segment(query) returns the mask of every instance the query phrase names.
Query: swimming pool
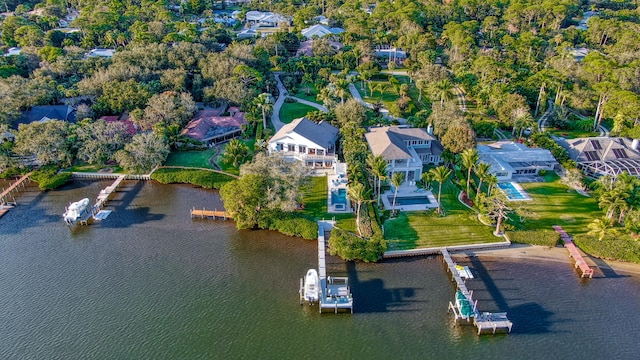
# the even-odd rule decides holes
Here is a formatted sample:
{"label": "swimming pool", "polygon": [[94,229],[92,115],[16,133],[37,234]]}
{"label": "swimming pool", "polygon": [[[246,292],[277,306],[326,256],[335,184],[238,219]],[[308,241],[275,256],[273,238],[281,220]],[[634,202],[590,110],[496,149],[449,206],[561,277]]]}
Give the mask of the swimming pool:
{"label": "swimming pool", "polygon": [[530,197],[526,193],[520,186],[515,183],[511,182],[505,182],[503,183],[498,183],[497,185],[505,194],[509,200],[513,201],[518,200],[530,200]]}
{"label": "swimming pool", "polygon": [[[396,200],[396,205],[398,206],[419,205],[423,205],[430,204],[430,199],[426,196],[418,196],[414,197],[397,197]],[[393,204],[393,197],[391,194],[388,198],[390,204]]]}
{"label": "swimming pool", "polygon": [[333,205],[340,204],[346,205],[347,204],[346,193],[346,189],[342,188],[338,189],[333,189],[331,192],[331,202]]}

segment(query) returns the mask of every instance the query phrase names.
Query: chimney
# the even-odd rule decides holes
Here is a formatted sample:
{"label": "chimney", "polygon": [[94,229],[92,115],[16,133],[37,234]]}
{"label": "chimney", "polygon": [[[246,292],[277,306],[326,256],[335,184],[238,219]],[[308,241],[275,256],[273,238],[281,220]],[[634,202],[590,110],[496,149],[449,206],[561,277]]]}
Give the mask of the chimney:
{"label": "chimney", "polygon": [[631,146],[633,150],[638,151],[638,149],[640,141],[639,139],[634,139],[632,142]]}

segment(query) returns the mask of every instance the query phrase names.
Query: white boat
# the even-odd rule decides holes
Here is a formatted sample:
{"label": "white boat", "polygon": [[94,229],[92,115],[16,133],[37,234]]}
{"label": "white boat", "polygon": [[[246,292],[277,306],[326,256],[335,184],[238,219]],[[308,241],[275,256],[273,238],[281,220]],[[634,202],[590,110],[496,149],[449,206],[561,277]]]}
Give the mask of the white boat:
{"label": "white boat", "polygon": [[309,269],[305,277],[304,288],[304,298],[307,302],[311,302],[311,303],[315,302],[319,300],[319,279],[317,271],[314,269]]}
{"label": "white boat", "polygon": [[79,201],[71,203],[63,215],[65,222],[70,225],[75,223],[84,213],[88,206],[90,201],[87,197]]}
{"label": "white boat", "polygon": [[466,266],[456,265],[456,268],[460,277],[467,279],[473,279],[474,277],[471,271],[468,266]]}

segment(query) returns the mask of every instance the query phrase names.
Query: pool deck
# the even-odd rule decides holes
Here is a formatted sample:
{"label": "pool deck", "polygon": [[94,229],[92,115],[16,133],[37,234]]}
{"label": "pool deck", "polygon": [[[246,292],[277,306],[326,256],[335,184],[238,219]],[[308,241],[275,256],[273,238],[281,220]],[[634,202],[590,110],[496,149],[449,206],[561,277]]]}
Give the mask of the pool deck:
{"label": "pool deck", "polygon": [[[417,211],[434,209],[438,207],[436,199],[431,191],[426,190],[419,188],[415,185],[410,185],[406,182],[402,185],[401,185],[398,191],[397,197],[422,197],[427,196],[429,200],[429,204],[403,205],[396,204],[396,209],[403,211]],[[386,210],[392,210],[392,204],[394,193],[394,188],[382,194],[382,200]],[[391,196],[391,201],[389,200],[388,196]]]}
{"label": "pool deck", "polygon": [[328,190],[327,202],[328,208],[329,213],[351,213],[351,205],[347,196],[346,200],[346,204],[344,209],[339,208],[340,204],[332,204],[332,191],[339,189],[347,189],[348,178],[347,175],[346,163],[336,163],[335,166],[335,171],[327,174]]}

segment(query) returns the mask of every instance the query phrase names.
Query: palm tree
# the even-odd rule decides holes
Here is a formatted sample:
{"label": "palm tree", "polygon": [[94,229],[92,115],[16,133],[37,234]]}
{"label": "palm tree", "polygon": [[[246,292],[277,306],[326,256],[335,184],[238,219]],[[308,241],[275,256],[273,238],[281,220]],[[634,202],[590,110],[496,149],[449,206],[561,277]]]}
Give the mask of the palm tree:
{"label": "palm tree", "polygon": [[305,73],[302,78],[301,81],[301,83],[306,85],[306,92],[305,92],[308,96],[310,93],[310,86],[313,82],[313,78],[311,74],[309,73]]}
{"label": "palm tree", "polygon": [[224,151],[223,158],[226,163],[230,163],[236,168],[248,158],[249,154],[249,150],[247,146],[238,139],[233,139],[226,145]]}
{"label": "palm tree", "polygon": [[444,166],[440,166],[430,169],[429,173],[433,179],[439,183],[438,198],[438,207],[437,209],[438,213],[441,213],[441,196],[442,184],[450,177],[452,173],[451,169]]}
{"label": "palm tree", "polygon": [[263,129],[267,130],[267,113],[271,111],[274,105],[271,103],[270,94],[266,93],[262,93],[256,97],[253,101],[253,105],[254,105],[261,110],[263,122]]}
{"label": "palm tree", "polygon": [[359,235],[363,235],[360,228],[360,216],[361,206],[363,203],[372,201],[368,199],[369,196],[368,191],[362,183],[358,182],[354,182],[349,186],[347,191],[347,195],[352,202],[356,204],[356,224]]}
{"label": "palm tree", "polygon": [[467,181],[466,188],[467,196],[469,196],[470,184],[470,178],[472,169],[474,168],[479,159],[479,155],[477,150],[474,148],[464,150],[461,154],[461,160],[463,168],[467,169]]}
{"label": "palm tree", "polygon": [[[377,195],[378,197],[378,204],[379,206],[379,201],[381,189],[381,178],[385,177],[386,173],[386,169],[387,165],[386,162],[382,156],[373,156],[373,154],[369,154],[367,161],[367,165],[371,173],[374,177],[373,187],[374,189],[374,196]],[[377,192],[375,191],[377,187]]]}
{"label": "palm tree", "polygon": [[433,174],[429,172],[423,172],[421,176],[421,180],[423,181],[425,190],[426,189],[429,190],[431,189],[431,181],[433,181]]}
{"label": "palm tree", "polygon": [[491,165],[487,163],[483,162],[478,162],[474,168],[474,171],[479,180],[476,197],[481,191],[481,186],[483,182],[490,174],[489,172],[490,170]]}
{"label": "palm tree", "polygon": [[399,187],[404,181],[404,177],[405,177],[404,173],[400,172],[394,172],[390,180],[391,183],[395,188],[393,203],[392,207],[392,211],[395,215],[395,206]]}
{"label": "palm tree", "polygon": [[344,103],[345,98],[349,92],[348,87],[349,89],[349,83],[346,79],[340,78],[334,82],[336,94],[341,100],[341,104],[345,104]]}
{"label": "palm tree", "polygon": [[453,91],[454,87],[453,83],[448,79],[444,79],[435,84],[434,88],[436,97],[440,100],[441,106],[442,107],[444,106],[444,102],[449,100],[454,97]]}
{"label": "palm tree", "polygon": [[498,180],[496,176],[492,174],[491,174],[487,177],[486,177],[485,181],[487,185],[487,196],[491,196],[492,188],[493,190],[494,186],[498,184]]}
{"label": "palm tree", "polygon": [[595,219],[590,223],[586,226],[591,230],[586,234],[598,236],[598,240],[602,240],[605,236],[611,226],[611,222],[608,218],[604,217],[603,218]]}

